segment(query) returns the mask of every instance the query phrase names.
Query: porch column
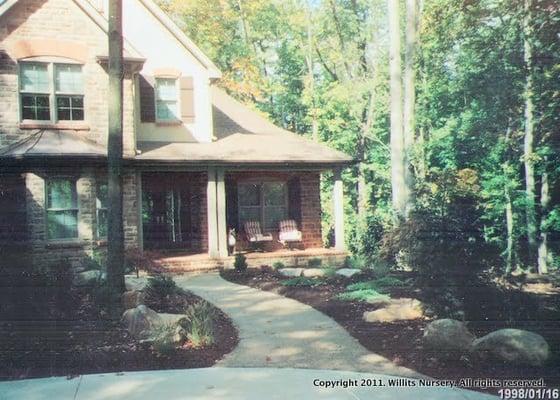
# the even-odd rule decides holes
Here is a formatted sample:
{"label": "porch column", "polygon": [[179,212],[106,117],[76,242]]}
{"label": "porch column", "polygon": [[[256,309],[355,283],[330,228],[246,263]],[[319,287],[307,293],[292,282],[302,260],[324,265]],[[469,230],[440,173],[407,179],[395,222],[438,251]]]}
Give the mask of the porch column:
{"label": "porch column", "polygon": [[336,168],[333,172],[334,183],[333,188],[333,205],[334,227],[335,244],[335,248],[342,251],[345,250],[344,223],[343,191],[343,183],[341,177],[341,170]]}
{"label": "porch column", "polygon": [[211,258],[219,258],[218,235],[217,200],[217,182],[216,169],[211,166],[208,170],[207,193],[207,212],[208,234],[208,251]]}
{"label": "porch column", "polygon": [[222,258],[228,256],[227,231],[226,212],[226,201],[225,178],[225,172],[223,168],[218,168],[217,171],[216,197],[217,203],[217,230],[218,246],[219,256]]}

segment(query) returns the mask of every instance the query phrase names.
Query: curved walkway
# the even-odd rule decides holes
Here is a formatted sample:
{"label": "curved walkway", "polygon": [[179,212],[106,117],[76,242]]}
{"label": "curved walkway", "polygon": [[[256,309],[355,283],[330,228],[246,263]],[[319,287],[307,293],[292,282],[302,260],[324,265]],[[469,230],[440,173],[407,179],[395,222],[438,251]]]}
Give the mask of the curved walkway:
{"label": "curved walkway", "polygon": [[309,306],[294,300],[272,293],[232,283],[223,279],[216,273],[176,276],[175,280],[179,286],[192,292],[214,304],[230,316],[239,331],[239,345],[215,365],[221,367],[256,367],[301,368],[353,371],[415,377],[422,376],[409,369],[398,366],[382,356],[370,352],[335,321]]}

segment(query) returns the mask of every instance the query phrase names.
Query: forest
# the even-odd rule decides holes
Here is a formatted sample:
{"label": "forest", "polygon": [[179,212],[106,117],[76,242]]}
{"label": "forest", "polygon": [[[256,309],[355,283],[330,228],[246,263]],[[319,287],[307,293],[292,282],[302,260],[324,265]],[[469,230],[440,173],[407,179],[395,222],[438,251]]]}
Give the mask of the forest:
{"label": "forest", "polygon": [[[389,263],[416,265],[430,277],[452,269],[457,272],[487,268],[500,276],[521,271],[544,273],[560,268],[560,6],[556,0],[201,0],[159,0],[159,4],[223,71],[220,86],[282,127],[350,154],[357,162],[344,172],[347,243],[356,261],[381,267]],[[330,180],[326,173],[322,183],[324,242],[332,240]]]}

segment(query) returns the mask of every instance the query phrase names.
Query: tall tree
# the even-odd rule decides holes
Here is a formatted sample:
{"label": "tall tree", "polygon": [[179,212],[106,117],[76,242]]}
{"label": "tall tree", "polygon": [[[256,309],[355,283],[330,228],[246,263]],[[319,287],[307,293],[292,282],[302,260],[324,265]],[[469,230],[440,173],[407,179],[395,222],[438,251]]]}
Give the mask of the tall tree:
{"label": "tall tree", "polygon": [[403,128],[405,159],[404,174],[405,172],[406,208],[405,216],[407,216],[413,206],[413,189],[414,181],[412,166],[412,151],[415,139],[415,103],[416,99],[415,92],[415,61],[417,41],[418,7],[417,0],[406,0],[406,37],[404,72],[404,78],[403,83],[404,87]]}
{"label": "tall tree", "polygon": [[534,95],[532,47],[532,24],[531,20],[532,6],[532,0],[525,0],[524,5],[523,36],[525,70],[526,76],[524,95],[524,160],[525,178],[526,206],[525,208],[529,264],[533,264],[536,260],[537,248],[537,224],[536,205],[535,178],[534,127],[535,123],[534,118],[534,106],[533,99]]}
{"label": "tall tree", "polygon": [[[123,132],[123,49],[122,26],[122,0],[109,0],[109,29],[108,36],[109,62],[108,66],[109,78],[108,124],[109,128],[108,137],[108,246],[107,269],[107,280],[109,291],[113,301],[118,302],[119,296],[124,290],[124,277],[123,273],[124,263],[123,203],[122,184]],[[118,310],[116,305],[114,311]]]}
{"label": "tall tree", "polygon": [[389,51],[390,79],[390,137],[391,159],[391,174],[392,202],[394,210],[398,218],[404,218],[406,214],[407,195],[406,191],[405,174],[405,155],[403,129],[402,97],[401,64],[401,52],[399,0],[388,0]]}

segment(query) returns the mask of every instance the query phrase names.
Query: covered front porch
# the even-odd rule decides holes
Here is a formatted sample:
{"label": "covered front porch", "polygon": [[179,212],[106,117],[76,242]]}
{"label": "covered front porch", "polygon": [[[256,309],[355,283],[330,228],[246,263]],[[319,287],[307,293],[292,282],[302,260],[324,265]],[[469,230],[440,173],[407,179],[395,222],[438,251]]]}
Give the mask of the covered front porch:
{"label": "covered front porch", "polygon": [[[339,169],[334,169],[333,200],[332,212],[333,218],[334,244],[333,248],[324,248],[321,221],[320,174],[325,169],[292,169],[288,168],[246,169],[219,167],[208,167],[203,170],[145,170],[140,173],[142,223],[140,228],[139,245],[156,264],[173,271],[190,271],[232,266],[235,252],[242,252],[246,255],[249,266],[272,265],[276,260],[291,266],[304,266],[311,258],[321,258],[325,264],[341,263],[346,256],[344,239],[343,202],[342,182]],[[293,220],[301,234],[301,240],[288,246],[279,240],[279,223],[286,220]],[[249,242],[249,235],[244,231],[248,221],[256,222],[269,240],[257,244]],[[236,239],[232,247],[232,237]]]}

